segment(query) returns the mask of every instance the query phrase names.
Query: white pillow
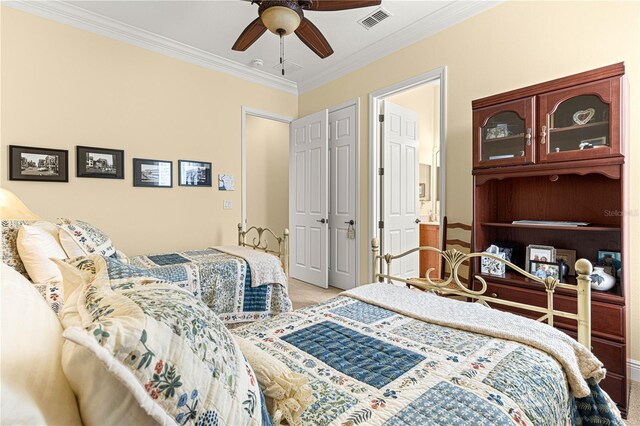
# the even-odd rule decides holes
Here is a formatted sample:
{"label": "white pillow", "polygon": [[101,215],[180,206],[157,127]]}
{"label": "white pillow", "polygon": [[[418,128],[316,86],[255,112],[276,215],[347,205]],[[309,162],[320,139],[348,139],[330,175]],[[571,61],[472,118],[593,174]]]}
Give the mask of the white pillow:
{"label": "white pillow", "polygon": [[67,257],[60,243],[58,236],[59,230],[54,224],[44,221],[40,221],[30,225],[22,225],[18,232],[16,243],[18,252],[28,274],[33,282],[40,283],[51,280],[61,280],[61,275],[59,269],[49,258],[63,259]]}
{"label": "white pillow", "polygon": [[81,424],[76,399],[64,374],[61,365],[62,327],[57,317],[30,282],[23,276],[5,264],[0,264],[0,285],[2,310],[1,321],[1,366],[0,370],[2,398],[0,424],[5,425],[77,425]]}

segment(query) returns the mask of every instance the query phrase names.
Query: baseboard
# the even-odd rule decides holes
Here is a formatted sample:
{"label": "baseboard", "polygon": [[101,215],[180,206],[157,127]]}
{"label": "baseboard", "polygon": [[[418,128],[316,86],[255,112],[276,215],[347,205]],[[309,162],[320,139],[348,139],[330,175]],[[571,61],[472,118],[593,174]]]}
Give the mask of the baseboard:
{"label": "baseboard", "polygon": [[630,367],[630,379],[637,382],[640,382],[640,361],[638,360],[628,359],[628,363]]}

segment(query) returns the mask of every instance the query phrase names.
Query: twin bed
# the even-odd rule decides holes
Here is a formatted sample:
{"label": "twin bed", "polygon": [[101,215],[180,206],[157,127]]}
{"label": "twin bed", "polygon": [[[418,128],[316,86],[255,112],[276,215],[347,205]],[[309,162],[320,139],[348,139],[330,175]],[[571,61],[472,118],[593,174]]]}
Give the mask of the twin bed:
{"label": "twin bed", "polygon": [[[528,307],[542,314],[539,322],[488,308],[485,302],[495,302],[481,292],[465,289],[457,275],[458,266],[472,255],[424,247],[441,253],[454,272],[447,281],[402,279],[385,274],[377,265],[390,263],[416,250],[396,256],[379,254],[374,240],[374,284],[359,287],[326,302],[291,312],[285,284],[253,285],[248,273],[230,263],[247,264],[253,276],[256,262],[250,254],[238,257],[237,248],[223,248],[132,258],[128,264],[113,258],[90,256],[92,278],[74,290],[63,314],[65,350],[87,341],[85,349],[96,354],[103,365],[134,402],[129,407],[121,397],[109,402],[95,393],[86,393],[76,377],[90,381],[98,378],[72,374],[83,356],[59,355],[78,403],[80,418],[86,424],[95,423],[97,411],[111,411],[153,423],[200,424],[268,424],[288,418],[290,424],[331,425],[446,425],[455,424],[502,425],[623,424],[615,405],[596,383],[606,375],[601,363],[588,351],[590,335],[589,290],[590,263],[581,259],[577,264],[578,286],[569,286],[579,294],[578,315],[554,310],[552,303],[557,280],[537,278],[511,264],[514,269],[546,288],[551,302],[547,309]],[[555,315],[578,320],[579,343],[542,322],[552,322]],[[216,315],[230,324],[261,319],[233,329],[232,333],[250,347],[243,355],[225,330],[215,325]],[[183,392],[191,377],[220,379],[222,370],[228,375],[223,388],[199,382],[205,389]],[[3,341],[3,424],[16,423],[4,406],[5,394],[12,395],[12,386],[5,386],[5,346]],[[191,350],[204,369],[192,372],[194,360],[180,371],[180,358]],[[288,370],[265,384],[262,372],[271,370],[262,362]],[[12,303],[3,284],[3,336],[7,324],[21,319],[5,317],[5,304]],[[163,358],[159,349],[179,339],[186,340],[180,352],[169,348]],[[135,318],[148,318],[126,335],[117,334]],[[227,350],[226,362],[213,365],[210,357]],[[269,246],[259,245],[264,231],[256,229],[258,235],[252,244],[267,252]],[[276,242],[281,256],[287,250],[286,236]],[[440,297],[437,293],[480,302],[472,303]],[[35,360],[23,359],[13,361],[28,369]],[[45,410],[45,405],[34,396],[34,410]],[[183,374],[177,378],[167,367],[170,362]],[[266,399],[257,396],[256,376]],[[246,235],[240,230],[238,243],[246,245]],[[68,401],[57,405],[56,410],[70,409]],[[123,337],[133,337],[132,344],[122,346]],[[264,288],[271,288],[271,296],[256,293]],[[194,315],[191,328],[185,328],[188,316]],[[172,373],[171,388],[162,385]],[[271,392],[277,381],[283,392]],[[161,295],[163,303],[152,300],[153,294]],[[205,306],[216,314],[212,316],[198,307]],[[154,377],[145,383],[136,376]],[[104,417],[102,423],[117,422],[112,418]],[[21,367],[16,364],[10,369],[18,374]],[[270,417],[259,413],[270,407]],[[101,390],[108,380],[100,376]],[[256,309],[250,300],[264,304]],[[87,312],[71,321],[76,312]],[[284,294],[274,296],[278,287]],[[151,323],[156,331],[151,339]],[[248,355],[256,350],[261,356]]]}

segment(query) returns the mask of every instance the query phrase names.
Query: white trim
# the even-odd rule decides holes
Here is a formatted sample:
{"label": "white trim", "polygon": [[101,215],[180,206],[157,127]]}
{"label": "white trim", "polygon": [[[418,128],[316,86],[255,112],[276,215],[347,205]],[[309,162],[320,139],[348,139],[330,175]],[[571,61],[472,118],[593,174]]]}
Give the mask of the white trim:
{"label": "white trim", "polygon": [[[290,124],[294,119],[290,117],[264,111],[244,106],[242,106],[241,109],[241,222],[244,230],[246,230],[246,197],[247,193],[246,186],[246,119],[247,115],[276,121],[288,124]],[[282,230],[273,230],[279,232]],[[258,226],[266,226],[262,224]]]}
{"label": "white trim", "polygon": [[391,35],[371,44],[332,66],[318,73],[313,77],[298,83],[299,94],[307,93],[369,64],[445,29],[481,13],[504,2],[500,1],[470,1],[454,2],[445,6]]}
{"label": "white trim", "polygon": [[630,368],[630,380],[638,382],[640,382],[640,360],[628,359],[628,363]]}
{"label": "white trim", "polygon": [[[369,193],[370,197],[369,212],[370,238],[377,236],[378,212],[378,168],[377,164],[379,151],[379,99],[440,79],[440,151],[441,177],[446,175],[446,98],[446,81],[447,67],[443,66],[417,76],[370,93],[369,98]],[[444,219],[446,203],[445,179],[440,178],[440,220]],[[373,260],[371,250],[368,250],[368,266],[369,272],[368,276],[370,283],[373,279],[372,274]],[[380,247],[381,253],[383,253],[383,247]]]}
{"label": "white trim", "polygon": [[360,98],[358,97],[345,102],[328,108],[328,114],[351,106],[355,106],[356,123],[355,124],[356,156],[356,164],[355,168],[356,180],[356,193],[355,191],[356,205],[355,213],[356,221],[355,225],[356,235],[356,250],[355,257],[357,261],[355,281],[355,287],[360,286],[360,256],[361,250],[360,246],[362,241],[361,239],[363,236],[361,232],[362,228],[360,224],[360,195],[361,191],[360,176],[360,158],[361,154],[360,141]]}
{"label": "white trim", "polygon": [[249,81],[297,95],[298,91],[296,82],[258,70],[237,62],[159,35],[93,12],[63,1],[34,1],[16,0],[1,3],[15,9],[95,33],[200,66],[234,76]]}

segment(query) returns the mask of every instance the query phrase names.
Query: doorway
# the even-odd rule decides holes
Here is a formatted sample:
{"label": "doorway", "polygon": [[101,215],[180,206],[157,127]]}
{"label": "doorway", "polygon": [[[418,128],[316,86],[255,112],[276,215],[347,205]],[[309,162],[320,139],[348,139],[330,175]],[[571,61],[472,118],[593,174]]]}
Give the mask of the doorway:
{"label": "doorway", "polygon": [[[370,94],[370,182],[371,194],[369,210],[371,235],[379,238],[381,253],[398,254],[422,245],[440,246],[441,225],[444,214],[444,168],[445,90],[446,68],[441,68]],[[415,253],[395,263],[389,273],[395,276],[410,278],[421,276],[426,269],[425,265],[439,269],[439,258],[433,255],[433,259],[424,259],[424,253]],[[369,271],[373,267],[371,254],[369,260]],[[439,270],[430,275],[435,276]]]}
{"label": "doorway", "polygon": [[288,185],[289,127],[292,120],[291,118],[243,107],[242,112],[242,141],[241,145],[242,171],[242,205],[241,222],[245,228],[252,226],[268,228],[278,235],[282,235],[285,228],[288,228]]}

